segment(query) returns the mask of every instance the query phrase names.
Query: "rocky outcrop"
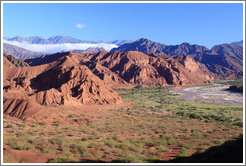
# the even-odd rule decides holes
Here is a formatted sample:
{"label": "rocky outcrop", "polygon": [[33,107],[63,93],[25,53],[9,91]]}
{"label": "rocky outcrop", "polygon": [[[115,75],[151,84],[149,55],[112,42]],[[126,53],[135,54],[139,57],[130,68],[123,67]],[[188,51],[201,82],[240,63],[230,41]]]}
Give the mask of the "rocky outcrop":
{"label": "rocky outcrop", "polygon": [[121,51],[119,52],[132,51],[139,51],[145,53],[153,53],[161,55],[180,56],[185,56],[187,55],[193,57],[197,61],[203,64],[212,72],[219,76],[226,78],[233,75],[236,77],[243,77],[243,46],[239,44],[223,44],[214,46],[211,50],[203,46],[197,45],[192,45],[188,43],[183,43],[179,45],[166,45],[150,41],[151,40],[141,38],[134,42],[122,45],[117,48],[112,48],[111,52]]}
{"label": "rocky outcrop", "polygon": [[[161,86],[172,85],[176,86],[185,85],[191,85],[209,83],[214,78],[208,71],[204,69],[192,58],[188,56],[175,58],[168,56],[159,57],[154,54],[145,54],[141,52],[133,51],[123,52],[116,52],[112,53],[102,52],[95,54],[90,54],[87,58],[89,59],[80,59],[81,63],[89,66],[92,71],[99,65],[105,67],[122,79],[126,82],[132,84],[138,85]],[[90,65],[93,63],[95,65]]]}
{"label": "rocky outcrop", "polygon": [[213,47],[210,51],[205,53],[202,57],[200,61],[202,63],[206,65],[208,69],[214,73],[215,73],[224,77],[227,77],[234,74],[237,77],[242,77],[243,75],[243,46],[241,45],[225,44],[221,44],[223,45],[218,45]]}
{"label": "rocky outcrop", "polygon": [[[180,57],[172,57],[167,55],[149,54],[145,54],[141,52],[136,51],[120,52],[115,52],[111,53],[104,51],[98,53],[86,54],[82,54],[69,51],[71,52],[61,53],[61,55],[56,54],[52,58],[63,56],[68,56],[75,61],[80,64],[85,65],[97,76],[107,84],[114,88],[125,87],[132,85],[138,85],[161,86],[165,86],[170,85],[174,86],[193,85],[210,83],[213,77],[203,66],[198,63],[192,58],[188,56]],[[30,64],[39,61],[36,59],[30,60]],[[47,56],[42,58],[47,60],[45,61],[49,61],[49,57]]]}
{"label": "rocky outcrop", "polygon": [[84,65],[79,65],[76,60],[74,60],[68,56],[64,56],[59,59],[51,63],[32,67],[18,67],[20,68],[13,67],[7,69],[4,65],[4,113],[17,117],[24,118],[31,116],[41,110],[41,105],[46,105],[50,106],[55,105],[64,105],[87,104],[106,104],[121,103],[122,101],[121,97],[111,88],[105,84],[102,80],[92,73],[90,69]]}

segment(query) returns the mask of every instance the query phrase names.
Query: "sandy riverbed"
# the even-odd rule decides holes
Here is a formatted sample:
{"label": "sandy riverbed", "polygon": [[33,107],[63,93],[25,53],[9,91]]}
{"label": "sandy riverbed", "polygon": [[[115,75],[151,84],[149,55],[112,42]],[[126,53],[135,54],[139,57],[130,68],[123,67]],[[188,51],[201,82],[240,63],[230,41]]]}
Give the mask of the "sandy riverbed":
{"label": "sandy riverbed", "polygon": [[170,90],[171,93],[175,93],[182,94],[177,98],[182,99],[186,99],[190,101],[197,102],[209,102],[222,104],[231,105],[243,105],[243,94],[241,93],[232,92],[227,90],[225,90],[229,88],[229,85],[215,84],[214,84],[210,86],[199,86],[195,87],[179,88]]}

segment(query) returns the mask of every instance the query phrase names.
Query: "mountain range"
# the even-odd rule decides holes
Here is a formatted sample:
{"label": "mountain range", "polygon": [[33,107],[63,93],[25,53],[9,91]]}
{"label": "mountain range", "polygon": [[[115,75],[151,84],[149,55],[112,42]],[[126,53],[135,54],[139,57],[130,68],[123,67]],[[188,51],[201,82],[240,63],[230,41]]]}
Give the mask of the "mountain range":
{"label": "mountain range", "polygon": [[[228,44],[224,44],[216,45],[210,49],[204,46],[193,44],[193,45],[186,42],[178,45],[167,45],[152,41],[148,39],[141,38],[135,41],[122,40],[118,40],[112,41],[107,43],[115,44],[119,46],[110,50],[110,52],[118,52],[137,51],[149,54],[153,53],[162,56],[168,55],[171,56],[184,56],[188,55],[196,61],[200,62],[203,67],[209,69],[210,71],[218,76],[221,76],[225,78],[235,78],[243,76],[243,41],[235,42]],[[94,42],[96,41],[89,41],[76,39],[68,36],[59,36],[51,37],[47,39],[40,37],[31,37],[25,38],[17,36],[13,38],[4,38],[4,40],[9,41],[23,42],[27,42],[31,44],[51,44],[72,43],[70,44],[79,43],[97,43],[102,41]],[[28,58],[37,57],[45,54],[42,53],[30,51],[19,47],[4,43],[3,53],[13,55],[18,58]],[[90,47],[90,48],[78,50],[71,50],[80,53],[94,53],[106,50],[101,47]]]}
{"label": "mountain range", "polygon": [[243,40],[242,40],[240,41],[239,41],[231,43],[232,44],[239,45],[243,45]]}
{"label": "mountain range", "polygon": [[179,45],[166,45],[151,41],[147,39],[141,38],[134,42],[124,44],[116,48],[114,48],[109,52],[113,52],[120,51],[118,52],[135,51],[139,51],[145,53],[153,53],[162,55],[164,54],[172,56],[184,56],[188,55],[192,57],[197,61],[203,64],[212,72],[216,74],[221,76],[230,78],[235,77],[242,77],[243,71],[243,46],[241,45],[242,41],[232,44],[223,44],[214,46],[210,50],[204,46],[196,45],[197,44],[192,45],[188,43],[183,43]]}
{"label": "mountain range", "polygon": [[51,37],[47,39],[44,38],[39,36],[25,37],[17,36],[12,38],[4,37],[4,40],[7,41],[25,42],[32,44],[56,44],[69,43],[73,44],[78,43],[88,43],[92,44],[101,43],[114,44],[118,45],[118,46],[132,41],[128,40],[116,40],[107,42],[103,41],[94,41],[82,40],[70,37],[71,36],[63,36],[59,35],[57,36]]}
{"label": "mountain range", "polygon": [[12,55],[18,58],[27,58],[36,57],[40,56],[45,54],[44,53],[31,51],[25,49],[17,46],[12,45],[7,43],[3,43],[3,53],[8,55]]}
{"label": "mountain range", "polygon": [[71,51],[53,54],[24,60],[31,66],[19,67],[13,66],[14,59],[7,58],[7,56],[3,57],[3,89],[4,93],[3,104],[3,113],[20,118],[26,118],[36,113],[45,108],[40,105],[52,106],[57,105],[103,104],[123,103],[122,99],[113,88],[123,88],[135,87],[139,85],[156,86],[175,86],[208,84],[213,79],[213,75],[208,71],[202,68],[192,57],[186,56],[175,58],[170,56],[160,57],[154,54],[146,54],[137,51],[119,52],[110,53],[106,51],[102,51],[97,53],[79,53]]}

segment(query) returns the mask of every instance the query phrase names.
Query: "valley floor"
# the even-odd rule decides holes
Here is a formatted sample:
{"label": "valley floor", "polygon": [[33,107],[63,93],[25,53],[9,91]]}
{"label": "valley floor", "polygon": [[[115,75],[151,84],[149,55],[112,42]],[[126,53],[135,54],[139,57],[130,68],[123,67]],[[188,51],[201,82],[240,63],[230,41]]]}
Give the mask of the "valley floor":
{"label": "valley floor", "polygon": [[242,93],[232,92],[226,89],[230,88],[229,87],[229,85],[215,84],[208,86],[201,86],[193,87],[181,88],[173,89],[169,92],[176,93],[182,94],[177,98],[180,99],[186,99],[190,101],[197,102],[208,102],[221,104],[230,105],[243,105],[243,95]]}
{"label": "valley floor", "polygon": [[[242,137],[243,131],[243,107],[239,105],[238,106],[226,105],[211,103],[198,103],[176,98],[180,96],[169,92],[169,88],[165,88],[133,89],[119,89],[118,92],[122,97],[125,102],[121,104],[110,105],[72,106],[55,106],[51,107],[43,106],[47,109],[24,121],[4,114],[3,120],[4,156],[4,162],[101,162],[131,162],[135,163],[150,162],[166,162],[204,152],[208,149],[215,146],[219,147],[227,141],[236,140]],[[231,144],[230,146],[231,150],[224,150],[216,151],[216,156],[226,156],[237,145]]]}

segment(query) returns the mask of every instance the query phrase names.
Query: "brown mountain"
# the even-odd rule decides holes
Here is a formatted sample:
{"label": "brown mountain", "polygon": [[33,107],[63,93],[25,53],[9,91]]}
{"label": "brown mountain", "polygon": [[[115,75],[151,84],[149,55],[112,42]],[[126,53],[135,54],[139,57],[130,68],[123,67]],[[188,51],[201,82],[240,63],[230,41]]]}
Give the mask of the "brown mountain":
{"label": "brown mountain", "polygon": [[5,60],[3,72],[4,104],[4,113],[18,117],[25,118],[34,114],[41,110],[41,105],[60,105],[89,104],[104,104],[121,103],[122,99],[113,89],[109,87],[100,79],[91,72],[90,69],[83,65],[78,64],[77,61],[67,56],[63,56],[55,61],[54,62],[32,67],[20,67],[18,68],[12,65]]}
{"label": "brown mountain", "polygon": [[25,67],[29,66],[27,63],[20,59],[13,57],[15,56],[3,54],[4,57],[8,59],[7,60],[15,66],[18,67]]}
{"label": "brown mountain", "polygon": [[124,44],[116,48],[114,48],[109,52],[121,51],[119,52],[132,51],[139,51],[145,53],[165,54],[172,56],[184,56],[188,55],[194,57],[204,53],[204,52],[209,51],[209,49],[203,46],[197,45],[192,45],[186,42],[179,45],[166,45],[151,41],[151,40],[141,38],[135,41],[135,42]]}
{"label": "brown mountain", "polygon": [[214,46],[211,50],[203,46],[196,45],[192,45],[188,43],[183,43],[179,45],[166,45],[154,42],[147,39],[142,38],[134,42],[122,45],[117,48],[112,49],[111,52],[120,51],[120,52],[131,51],[139,51],[145,53],[166,54],[172,56],[184,56],[188,55],[192,57],[197,61],[203,64],[212,72],[223,77],[242,77],[243,70],[243,49],[242,45],[226,44],[218,45]]}
{"label": "brown mountain", "polygon": [[3,60],[3,65],[7,68],[12,67],[16,67],[12,64],[14,63],[11,63],[11,60],[10,62],[4,55]]}
{"label": "brown mountain", "polygon": [[128,83],[140,85],[141,84],[155,86],[160,86],[173,85],[177,86],[182,85],[191,85],[209,83],[212,77],[208,71],[202,70],[199,64],[195,62],[193,58],[189,57],[183,57],[183,59],[179,58],[175,59],[171,57],[167,58],[167,57],[163,58],[151,56],[150,55],[135,51],[122,52],[109,53],[98,56],[98,54],[93,55],[89,57],[91,61],[95,61],[100,64],[106,67],[123,79]]}
{"label": "brown mountain", "polygon": [[203,55],[200,60],[201,63],[205,64],[208,69],[214,73],[221,75],[225,77],[228,77],[232,75],[235,75],[235,77],[242,77],[243,75],[243,46],[241,45],[225,44],[221,44],[223,45],[218,45],[214,46],[211,50],[203,54]]}
{"label": "brown mountain", "polygon": [[[105,51],[100,52],[92,54],[83,54],[72,52],[63,53],[62,55],[71,57],[73,59],[77,59],[78,63],[85,65],[90,68],[92,72],[109,85],[115,88],[120,87],[126,87],[130,85],[140,85],[142,84],[152,86],[161,86],[172,85],[176,86],[185,85],[194,85],[208,83],[214,78],[206,69],[202,69],[201,65],[192,58],[188,56],[184,57],[175,58],[167,55],[145,54],[141,52],[134,51],[109,53]],[[29,60],[30,64],[38,62],[38,58]],[[42,57],[42,60],[48,61],[49,57],[50,56]],[[58,57],[57,53],[54,55]],[[41,61],[42,64],[45,61]]]}

